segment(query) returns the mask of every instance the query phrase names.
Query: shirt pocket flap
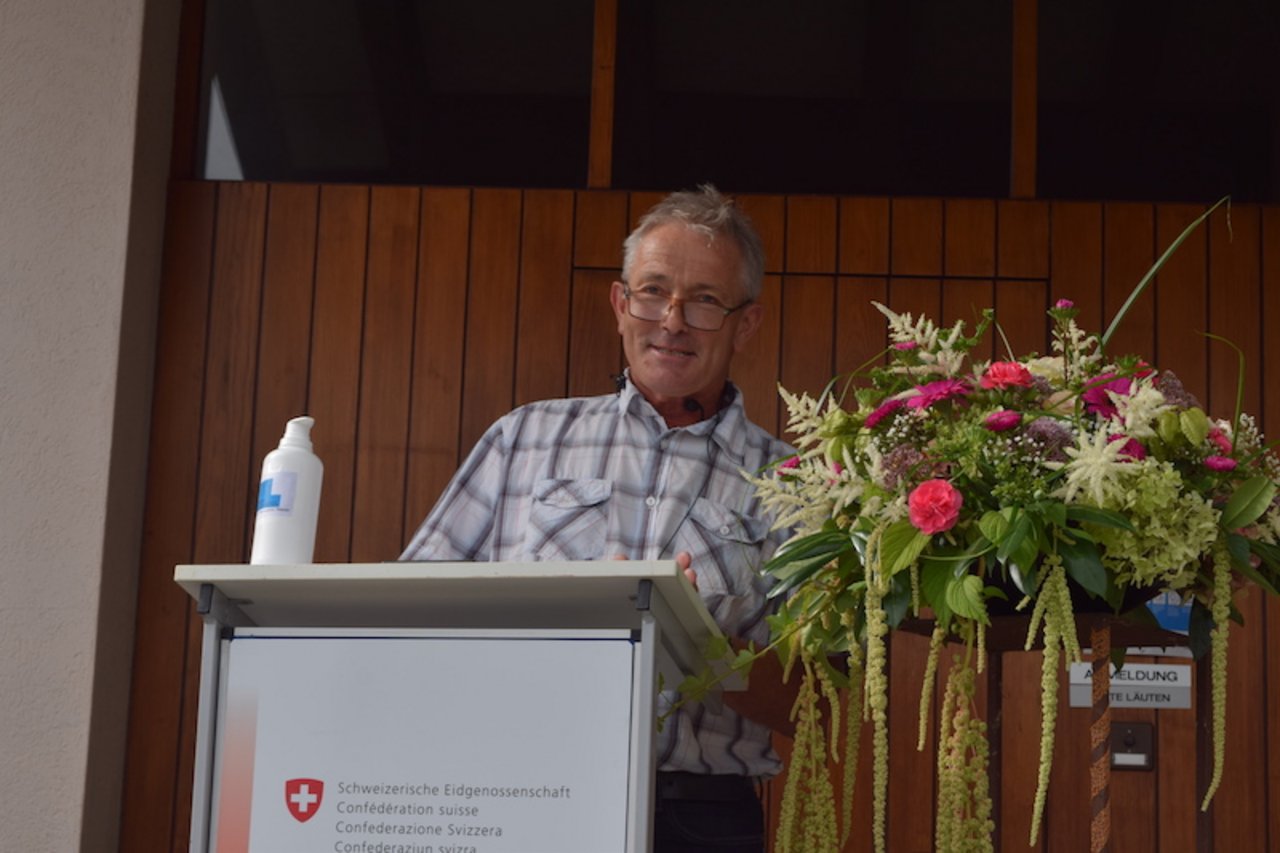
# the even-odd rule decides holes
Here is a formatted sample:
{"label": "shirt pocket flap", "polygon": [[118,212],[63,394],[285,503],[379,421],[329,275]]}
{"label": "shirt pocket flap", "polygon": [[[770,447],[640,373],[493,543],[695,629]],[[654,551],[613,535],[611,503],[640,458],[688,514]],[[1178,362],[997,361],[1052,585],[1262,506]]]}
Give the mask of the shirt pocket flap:
{"label": "shirt pocket flap", "polygon": [[721,538],[746,544],[757,545],[764,541],[768,533],[768,526],[767,522],[737,512],[723,505],[704,498],[697,498],[689,514],[693,521],[706,530]]}
{"label": "shirt pocket flap", "polygon": [[611,496],[611,482],[603,479],[543,479],[536,482],[533,491],[535,501],[548,506],[564,509],[569,509],[594,506],[604,502]]}

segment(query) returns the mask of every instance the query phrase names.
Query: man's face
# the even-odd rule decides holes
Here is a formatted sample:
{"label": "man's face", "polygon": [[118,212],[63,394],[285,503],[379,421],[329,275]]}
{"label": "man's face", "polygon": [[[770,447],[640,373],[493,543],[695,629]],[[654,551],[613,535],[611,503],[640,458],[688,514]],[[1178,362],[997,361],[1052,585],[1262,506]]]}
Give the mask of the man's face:
{"label": "man's face", "polygon": [[[727,316],[720,330],[706,331],[687,327],[678,302],[658,320],[648,321],[629,316],[622,282],[612,283],[611,298],[633,382],[654,406],[695,398],[716,400],[724,387],[733,354],[742,349],[760,323],[762,306],[754,303]],[[628,286],[634,294],[653,287],[685,301],[713,299],[726,308],[735,308],[747,299],[742,282],[740,253],[733,241],[721,236],[713,240],[678,223],[668,223],[653,230],[636,248]]]}

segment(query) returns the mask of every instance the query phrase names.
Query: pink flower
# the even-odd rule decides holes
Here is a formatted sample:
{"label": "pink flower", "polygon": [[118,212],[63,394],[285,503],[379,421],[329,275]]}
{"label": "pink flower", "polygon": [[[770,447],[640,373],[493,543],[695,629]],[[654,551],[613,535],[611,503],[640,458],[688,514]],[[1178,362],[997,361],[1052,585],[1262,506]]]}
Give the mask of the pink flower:
{"label": "pink flower", "polygon": [[[1129,457],[1135,461],[1145,459],[1147,455],[1146,451],[1142,444],[1133,438],[1128,438],[1125,444],[1119,451],[1119,455]],[[1110,434],[1108,440],[1113,441],[1126,438],[1123,434]]]}
{"label": "pink flower", "polygon": [[1069,309],[1074,307],[1074,302],[1069,299],[1064,298],[1057,300],[1054,307],[1058,309]]}
{"label": "pink flower", "polygon": [[1127,396],[1130,392],[1132,383],[1129,377],[1116,378],[1114,374],[1108,373],[1097,377],[1090,383],[1090,387],[1082,393],[1081,397],[1085,404],[1086,411],[1108,417],[1115,417],[1118,413],[1117,408],[1111,398],[1112,393]]}
{"label": "pink flower", "polygon": [[950,379],[944,379],[922,385],[916,386],[917,395],[908,399],[907,404],[910,408],[917,409],[927,408],[935,403],[956,397],[962,397],[970,391],[969,385],[964,380]]}
{"label": "pink flower", "polygon": [[1016,411],[1008,410],[999,410],[988,415],[984,422],[984,426],[989,430],[995,432],[1003,432],[1018,426],[1021,422],[1022,418],[1022,414]]}
{"label": "pink flower", "polygon": [[932,479],[922,483],[911,492],[908,499],[910,522],[928,536],[951,529],[956,523],[963,500],[961,494],[948,480]]}
{"label": "pink flower", "polygon": [[1012,387],[1028,387],[1033,383],[1033,377],[1029,370],[1023,365],[1017,362],[993,362],[987,369],[980,381],[981,386],[986,389],[1002,389]]}
{"label": "pink flower", "polygon": [[904,351],[908,351],[916,349],[918,345],[915,341],[905,341],[896,343],[892,346],[895,350]]}
{"label": "pink flower", "polygon": [[1232,452],[1233,448],[1231,441],[1221,429],[1217,427],[1212,427],[1207,436],[1208,441],[1215,445],[1221,453],[1228,454]]}
{"label": "pink flower", "polygon": [[873,429],[878,423],[886,417],[906,405],[902,399],[893,398],[886,401],[868,415],[864,422],[864,426],[869,429]]}
{"label": "pink flower", "polygon": [[1205,458],[1204,463],[1206,467],[1213,471],[1224,472],[1233,470],[1237,464],[1236,460],[1231,458],[1218,455],[1212,455]]}

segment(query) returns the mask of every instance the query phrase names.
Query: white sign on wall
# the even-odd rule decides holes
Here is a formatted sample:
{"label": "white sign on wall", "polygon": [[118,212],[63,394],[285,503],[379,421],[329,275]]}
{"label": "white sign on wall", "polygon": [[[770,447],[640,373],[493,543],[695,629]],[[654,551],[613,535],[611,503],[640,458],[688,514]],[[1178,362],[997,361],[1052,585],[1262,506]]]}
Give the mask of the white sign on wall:
{"label": "white sign on wall", "polygon": [[[1188,665],[1127,663],[1119,671],[1111,664],[1110,702],[1112,707],[1128,708],[1191,709],[1192,668]],[[1092,707],[1092,664],[1087,662],[1070,664],[1069,707]]]}
{"label": "white sign on wall", "polygon": [[629,639],[352,638],[246,637],[229,642],[212,850],[222,853],[603,853],[625,850],[633,646]]}

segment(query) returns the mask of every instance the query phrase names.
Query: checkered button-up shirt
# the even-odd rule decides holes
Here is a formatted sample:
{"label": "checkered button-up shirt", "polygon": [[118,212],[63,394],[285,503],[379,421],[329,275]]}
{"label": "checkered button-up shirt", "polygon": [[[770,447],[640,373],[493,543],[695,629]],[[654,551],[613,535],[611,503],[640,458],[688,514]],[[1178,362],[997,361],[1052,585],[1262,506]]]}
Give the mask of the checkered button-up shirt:
{"label": "checkered button-up shirt", "polygon": [[[495,561],[592,560],[622,555],[632,559],[665,560],[689,551],[703,601],[724,632],[763,644],[768,641],[766,582],[756,571],[786,537],[784,530],[771,533],[743,471],[755,471],[793,451],[745,418],[739,391],[714,417],[673,430],[629,381],[620,394],[539,402],[516,409],[489,427],[403,553],[404,560]],[[682,707],[669,719],[658,737],[659,769],[767,777],[781,769],[767,729],[726,709],[716,712],[700,705]],[[674,697],[664,693],[659,711],[666,712]]]}

